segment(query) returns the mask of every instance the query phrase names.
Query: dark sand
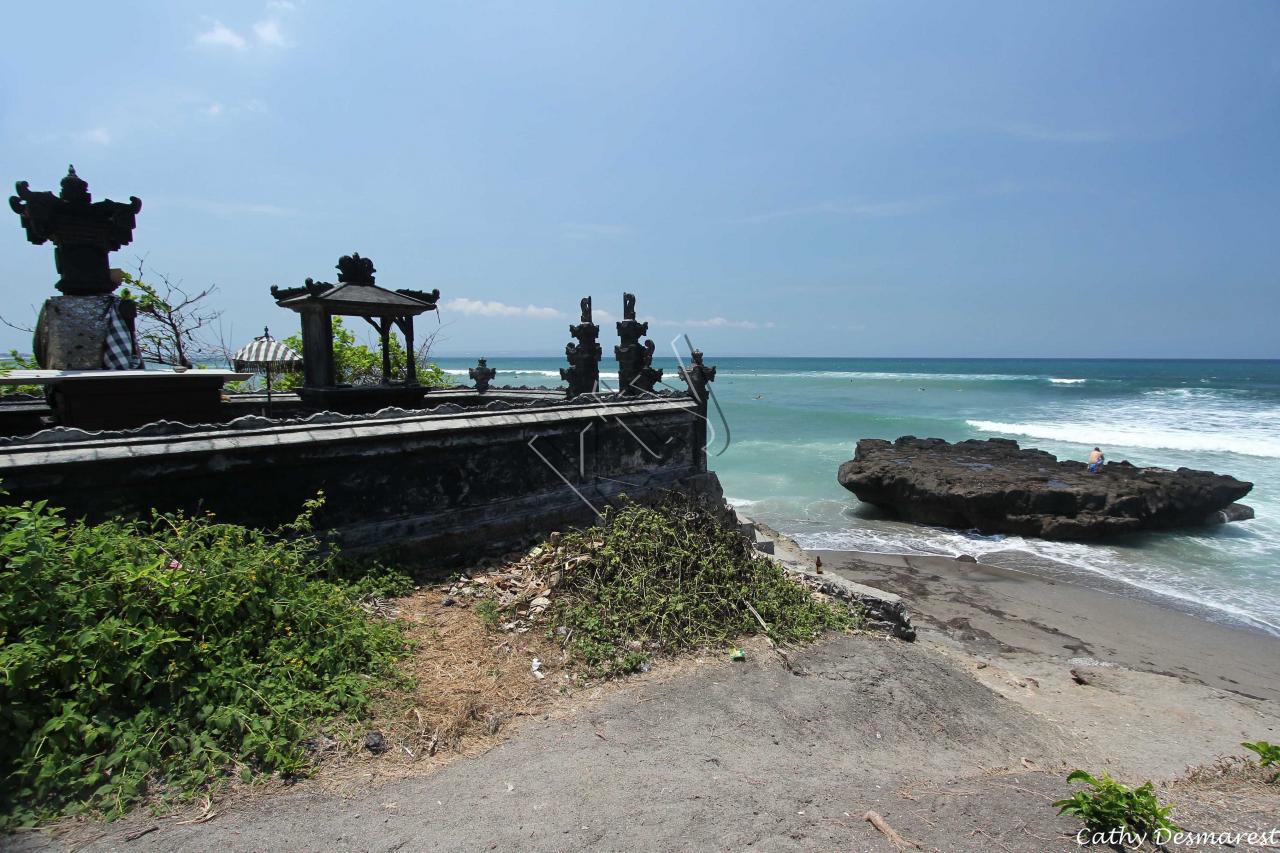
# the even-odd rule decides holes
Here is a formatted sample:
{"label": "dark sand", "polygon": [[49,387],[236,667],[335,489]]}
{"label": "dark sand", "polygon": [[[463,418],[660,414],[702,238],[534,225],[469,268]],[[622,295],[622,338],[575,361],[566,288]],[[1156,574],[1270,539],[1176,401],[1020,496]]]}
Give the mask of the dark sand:
{"label": "dark sand", "polygon": [[1209,763],[1215,755],[1239,753],[1241,740],[1280,740],[1280,639],[1250,630],[1230,627],[1137,599],[992,566],[941,557],[815,551],[827,570],[903,596],[926,645],[948,655],[994,691],[1060,726],[1083,743],[1102,748],[1093,753],[1116,772],[1170,778],[1191,765]]}
{"label": "dark sand", "polygon": [[1089,658],[1193,681],[1253,698],[1280,701],[1280,638],[1241,628],[1233,628],[1138,599],[1038,577],[1029,573],[941,557],[816,551],[825,565],[855,580],[896,593],[907,599],[917,621],[980,652],[995,654],[1020,652],[1065,659]]}

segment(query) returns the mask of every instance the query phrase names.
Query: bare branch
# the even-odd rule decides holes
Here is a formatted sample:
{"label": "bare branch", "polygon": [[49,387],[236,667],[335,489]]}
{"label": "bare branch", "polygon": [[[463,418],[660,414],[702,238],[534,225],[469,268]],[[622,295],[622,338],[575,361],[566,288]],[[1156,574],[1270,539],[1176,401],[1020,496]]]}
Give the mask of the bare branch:
{"label": "bare branch", "polygon": [[0,316],[0,323],[13,329],[27,333],[34,334],[34,328],[27,327],[11,322],[1,315]]}
{"label": "bare branch", "polygon": [[[141,354],[149,361],[192,367],[192,359],[219,352],[219,348],[202,333],[220,319],[222,311],[206,307],[205,300],[217,292],[217,285],[212,285],[196,292],[184,289],[181,279],[175,283],[166,274],[153,270],[148,271],[143,258],[138,258],[137,274],[126,281],[140,291],[135,296],[139,318],[138,341]],[[147,278],[160,282],[158,286],[148,282]]]}

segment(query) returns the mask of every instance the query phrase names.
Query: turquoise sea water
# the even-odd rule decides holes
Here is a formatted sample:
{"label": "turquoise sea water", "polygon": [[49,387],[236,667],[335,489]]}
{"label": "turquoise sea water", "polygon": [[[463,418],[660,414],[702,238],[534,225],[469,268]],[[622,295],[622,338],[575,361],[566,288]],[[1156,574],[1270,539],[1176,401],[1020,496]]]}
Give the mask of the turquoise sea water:
{"label": "turquoise sea water", "polygon": [[[906,553],[976,554],[991,562],[1043,573],[1071,573],[1137,594],[1169,597],[1210,618],[1243,623],[1280,635],[1280,362],[1079,360],[795,359],[707,357],[720,368],[713,389],[727,420],[711,449],[711,463],[732,502],[811,547]],[[1069,458],[1082,459],[1096,443],[1112,461],[1127,459],[1139,466],[1191,467],[1231,474],[1256,484],[1245,501],[1257,510],[1256,520],[1180,533],[1144,534],[1101,545],[1058,543],[917,526],[890,520],[861,503],[835,481],[838,465],[850,458],[859,437],[893,438],[909,434],[953,440],[1001,436]],[[492,359],[489,364],[500,371],[496,384],[558,385],[559,359]],[[472,360],[442,359],[440,364],[463,380]],[[676,388],[674,359],[657,360]]]}

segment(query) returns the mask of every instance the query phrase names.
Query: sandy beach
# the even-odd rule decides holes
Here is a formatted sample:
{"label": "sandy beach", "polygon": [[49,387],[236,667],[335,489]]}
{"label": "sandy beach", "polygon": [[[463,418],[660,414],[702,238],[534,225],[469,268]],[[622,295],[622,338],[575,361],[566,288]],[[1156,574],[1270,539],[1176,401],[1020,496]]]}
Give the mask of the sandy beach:
{"label": "sandy beach", "polygon": [[1240,740],[1277,739],[1280,728],[1280,639],[1251,630],[1231,627],[1131,597],[994,566],[942,557],[818,551],[826,570],[900,595],[907,601],[922,643],[953,659],[991,689],[1062,726],[1083,745],[1102,744],[1095,758],[1120,771],[1172,776],[1192,765],[1210,762],[1217,754],[1237,752]]}

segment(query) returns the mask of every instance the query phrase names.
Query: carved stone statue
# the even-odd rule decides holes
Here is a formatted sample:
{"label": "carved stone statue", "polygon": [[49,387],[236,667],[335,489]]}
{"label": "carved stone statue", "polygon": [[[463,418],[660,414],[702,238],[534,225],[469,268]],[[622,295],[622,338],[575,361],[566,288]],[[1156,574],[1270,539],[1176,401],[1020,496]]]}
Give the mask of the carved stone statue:
{"label": "carved stone statue", "polygon": [[336,266],[339,271],[338,282],[356,285],[373,285],[375,281],[374,274],[376,270],[371,259],[362,257],[357,253],[341,257]]}
{"label": "carved stone statue", "polygon": [[487,391],[492,380],[496,375],[496,370],[487,366],[487,359],[482,357],[478,359],[478,363],[476,367],[469,368],[469,377],[474,381],[477,392],[482,393]]}
{"label": "carved stone statue", "polygon": [[713,366],[708,367],[704,363],[704,353],[700,350],[694,349],[692,353],[692,364],[687,367],[679,367],[680,378],[685,381],[689,388],[690,393],[701,407],[706,407],[708,386],[715,379],[717,367]]}
{"label": "carved stone statue", "polygon": [[61,278],[55,285],[60,292],[70,295],[93,295],[110,293],[117,287],[111,276],[108,255],[131,242],[137,216],[142,206],[141,200],[133,196],[127,204],[108,200],[92,202],[87,183],[77,175],[73,167],[69,167],[68,175],[61,180],[61,191],[57,197],[51,192],[32,192],[27,181],[16,182],[16,195],[9,199],[11,209],[19,215],[29,241],[36,245],[53,242],[55,266]]}
{"label": "carved stone statue", "polygon": [[602,356],[602,349],[598,342],[599,326],[592,322],[592,305],[591,296],[581,299],[581,323],[569,327],[571,336],[578,342],[566,344],[566,357],[570,364],[570,368],[562,368],[560,372],[561,378],[569,384],[568,397],[572,398],[581,394],[592,393],[598,389],[599,373],[599,362]]}
{"label": "carved stone statue", "polygon": [[110,269],[109,254],[130,243],[142,201],[132,196],[127,204],[108,200],[93,202],[87,184],[70,166],[58,195],[48,191],[32,192],[27,181],[16,182],[16,195],[9,199],[10,208],[18,214],[29,241],[36,245],[53,242],[55,265],[60,277],[54,286],[65,295],[49,298],[41,308],[32,349],[40,366],[52,369],[128,369],[141,367],[134,329],[136,305],[112,295],[120,280]]}
{"label": "carved stone statue", "polygon": [[619,368],[619,391],[624,395],[634,395],[653,391],[654,384],[662,377],[662,370],[653,368],[652,361],[656,347],[651,339],[641,345],[638,340],[648,332],[648,322],[638,322],[636,318],[634,294],[624,293],[623,320],[616,322],[617,330],[621,343],[614,348]]}

